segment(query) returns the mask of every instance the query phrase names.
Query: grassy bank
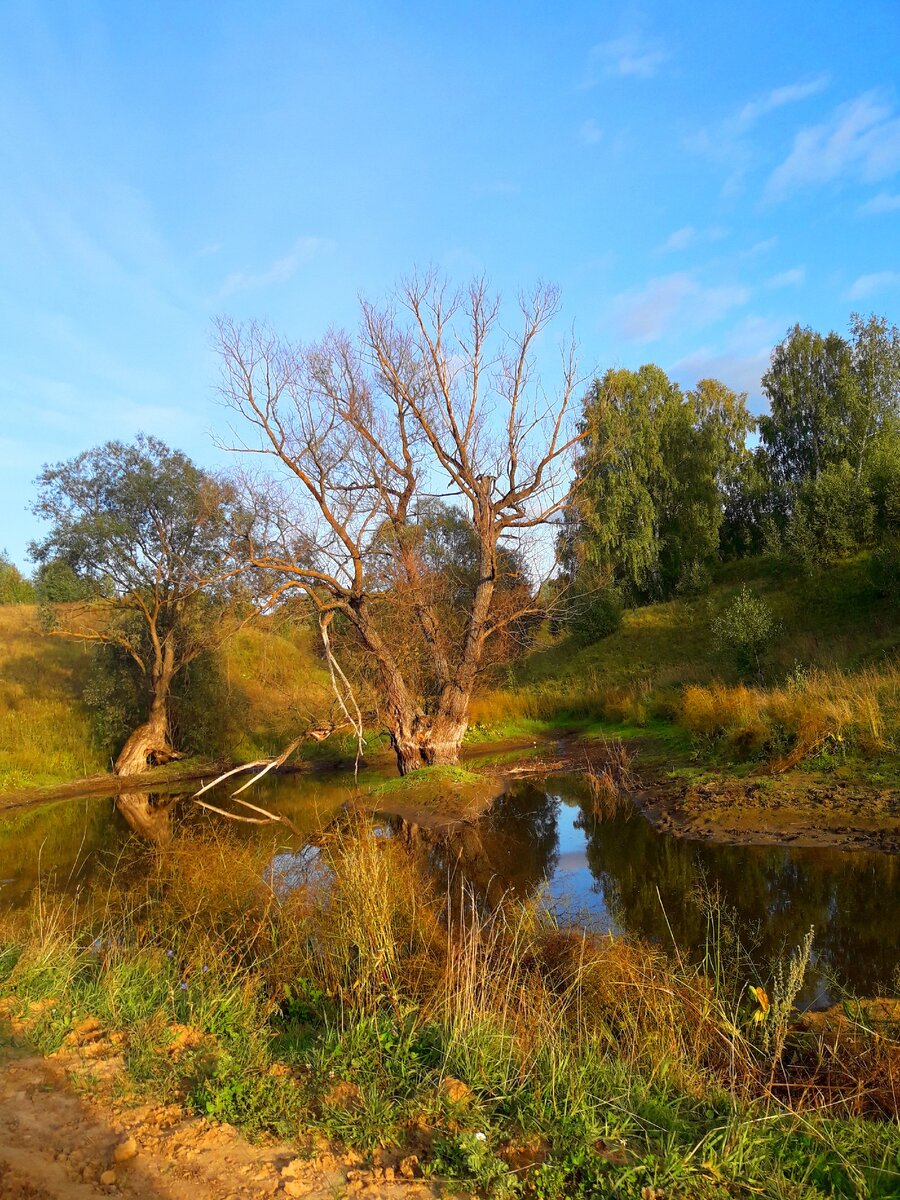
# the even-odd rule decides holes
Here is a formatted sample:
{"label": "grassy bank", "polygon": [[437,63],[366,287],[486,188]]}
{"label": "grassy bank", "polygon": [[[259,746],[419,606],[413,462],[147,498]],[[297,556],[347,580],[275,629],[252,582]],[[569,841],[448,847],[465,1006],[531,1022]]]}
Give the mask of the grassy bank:
{"label": "grassy bank", "polygon": [[[530,655],[487,680],[471,704],[470,743],[550,733],[565,727],[648,739],[661,759],[673,764],[699,762],[718,767],[760,763],[780,770],[805,760],[827,769],[897,783],[896,752],[900,739],[900,615],[872,584],[866,556],[808,578],[785,573],[775,561],[748,560],[726,565],[708,594],[626,611],[620,630],[593,645],[581,646],[546,632]],[[91,648],[41,634],[33,606],[0,606],[0,792],[75,778],[107,767],[111,747],[100,747],[83,697],[91,676]],[[278,752],[302,730],[327,719],[334,704],[313,631],[301,625],[264,621],[241,630],[221,651],[217,704],[225,716],[225,742],[214,750],[241,762]],[[764,658],[762,680],[742,681],[727,655],[714,649],[711,626],[743,583],[764,599],[775,617],[778,633]],[[323,753],[341,748],[338,738]]]}
{"label": "grassy bank", "polygon": [[[868,560],[864,556],[809,579],[784,573],[777,563],[755,559],[726,565],[708,595],[628,610],[617,633],[583,648],[564,638],[550,639],[509,673],[504,685],[485,690],[472,704],[473,736],[505,736],[567,724],[588,733],[609,731],[636,738],[651,737],[667,761],[698,759],[709,764],[763,763],[780,771],[805,760],[821,767],[896,779],[895,754],[900,742],[900,615],[871,583]],[[727,654],[716,650],[711,627],[719,615],[744,583],[765,600],[776,620],[777,634],[763,659],[763,679],[742,681]]]}
{"label": "grassy bank", "polygon": [[577,1197],[767,1197],[896,1196],[900,1185],[900,1132],[896,1123],[900,1049],[890,1025],[872,1034],[862,1013],[830,1032],[824,1025],[799,1028],[790,1009],[797,963],[762,981],[767,996],[749,990],[738,949],[722,934],[721,914],[714,914],[705,971],[642,945],[561,931],[539,907],[508,903],[488,915],[467,902],[452,905],[411,852],[360,827],[336,836],[317,857],[293,864],[290,891],[266,864],[273,850],[227,842],[182,844],[166,858],[122,864],[96,897],[65,903],[43,895],[30,918],[5,925],[0,942],[1,1011],[36,1045],[51,1052],[86,1026],[116,1035],[133,1084],[156,1097],[173,1098],[255,1134],[267,1129],[300,1141],[315,1133],[357,1150],[393,1149],[412,1172],[461,1181],[494,1196]]}
{"label": "grassy bank", "polygon": [[[92,678],[93,648],[90,644],[47,636],[40,627],[36,607],[29,605],[0,605],[0,793],[62,782],[108,769],[112,747],[101,745],[84,696]],[[224,744],[209,753],[224,753],[240,762],[280,752],[302,729],[329,714],[331,703],[327,672],[316,657],[311,630],[305,627],[267,621],[240,630],[220,651],[221,690],[216,700],[224,715]]]}

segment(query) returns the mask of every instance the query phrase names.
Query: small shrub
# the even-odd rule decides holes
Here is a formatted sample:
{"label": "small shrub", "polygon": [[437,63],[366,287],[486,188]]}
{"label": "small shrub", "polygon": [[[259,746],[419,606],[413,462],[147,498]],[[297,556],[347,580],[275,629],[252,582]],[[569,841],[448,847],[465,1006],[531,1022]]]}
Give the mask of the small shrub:
{"label": "small shrub", "polygon": [[771,609],[765,601],[756,595],[745,584],[729,602],[712,624],[713,641],[718,651],[729,654],[741,675],[753,674],[761,677],[763,656],[774,641],[778,631]]}
{"label": "small shrub", "polygon": [[577,587],[570,601],[568,624],[574,638],[581,644],[590,644],[609,636],[621,627],[623,606],[619,592],[610,584],[602,584],[592,587]]}

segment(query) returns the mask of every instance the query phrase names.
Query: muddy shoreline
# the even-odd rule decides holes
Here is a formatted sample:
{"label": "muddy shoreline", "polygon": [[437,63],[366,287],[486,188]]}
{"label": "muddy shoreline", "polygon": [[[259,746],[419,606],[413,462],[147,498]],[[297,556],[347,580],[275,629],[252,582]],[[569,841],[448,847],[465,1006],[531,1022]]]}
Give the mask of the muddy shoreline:
{"label": "muddy shoreline", "polygon": [[[628,794],[643,817],[661,832],[690,840],[740,845],[818,847],[900,854],[900,788],[868,786],[798,769],[783,775],[759,774],[740,778],[723,773],[695,782],[671,777],[659,761],[641,762],[647,746],[635,741],[627,746],[634,754],[635,787]],[[573,734],[539,741],[518,739],[466,746],[460,760],[495,782],[489,793],[516,779],[582,772],[603,767],[603,747]],[[137,790],[169,793],[187,784],[199,784],[230,768],[230,763],[196,762],[156,769],[135,777],[98,775],[45,788],[22,790],[0,796],[0,816],[45,804],[74,799],[111,796]],[[339,760],[297,760],[278,772],[290,774],[340,770],[348,764]],[[486,805],[476,804],[473,812],[437,814],[429,804],[428,823],[476,819]],[[393,761],[390,752],[380,752],[367,759],[366,767],[382,767]],[[412,795],[399,805],[412,821],[422,815]],[[386,800],[371,807],[394,810],[398,805]],[[499,755],[507,761],[492,764]],[[520,752],[521,760],[509,757]]]}

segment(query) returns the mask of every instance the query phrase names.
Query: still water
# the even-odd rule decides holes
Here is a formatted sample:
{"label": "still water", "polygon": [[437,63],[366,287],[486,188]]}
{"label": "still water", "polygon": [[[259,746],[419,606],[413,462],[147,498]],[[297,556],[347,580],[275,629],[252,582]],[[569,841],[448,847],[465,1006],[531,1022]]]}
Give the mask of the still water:
{"label": "still water", "polygon": [[[896,991],[900,948],[900,857],[869,852],[723,845],[686,841],[657,831],[635,812],[597,820],[591,815],[588,788],[577,775],[514,782],[462,845],[434,845],[431,856],[438,872],[456,859],[475,891],[488,900],[509,889],[523,898],[541,894],[565,919],[610,933],[641,936],[696,960],[704,954],[709,931],[710,897],[725,921],[726,937],[736,936],[752,958],[758,977],[765,981],[774,962],[800,944],[811,926],[815,932],[812,961],[801,1003],[818,1006],[829,1003],[845,988],[864,996]],[[73,889],[110,870],[131,833],[111,800],[94,798],[42,808],[0,825],[0,908],[26,905],[38,880]],[[286,814],[306,836],[328,824],[351,794],[352,780],[344,776],[296,775],[266,780],[256,792],[255,801]],[[244,836],[266,838],[283,867],[299,846],[280,829],[244,827]],[[192,807],[174,804],[175,824],[219,820]],[[393,832],[388,817],[381,821],[381,832]]]}

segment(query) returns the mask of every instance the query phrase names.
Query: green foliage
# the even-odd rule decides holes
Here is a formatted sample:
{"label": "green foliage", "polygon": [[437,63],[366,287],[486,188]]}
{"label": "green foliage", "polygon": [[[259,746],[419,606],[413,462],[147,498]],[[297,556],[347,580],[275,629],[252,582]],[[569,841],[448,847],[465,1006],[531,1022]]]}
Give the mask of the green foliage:
{"label": "green foliage", "polygon": [[28,604],[34,602],[34,588],[32,583],[24,577],[8,556],[3,550],[0,554],[0,604]]}
{"label": "green foliage", "polygon": [[784,537],[784,544],[791,557],[809,570],[853,555],[871,543],[874,529],[875,510],[870,491],[865,482],[856,475],[848,462],[844,460],[824,467],[816,476],[810,476],[799,486]]}
{"label": "green foliage", "polygon": [[754,594],[746,585],[742,585],[738,592],[715,619],[712,626],[713,639],[717,649],[731,655],[740,673],[761,675],[763,657],[779,630],[770,607],[762,598]]}
{"label": "green foliage", "polygon": [[485,1133],[477,1131],[454,1134],[437,1138],[434,1144],[430,1166],[434,1174],[447,1179],[469,1181],[497,1200],[517,1195],[521,1190],[520,1181],[510,1171],[508,1165],[495,1154]]}
{"label": "green foliage", "polygon": [[610,370],[592,386],[584,402],[583,428],[587,434],[577,468],[581,482],[566,522],[565,549],[570,577],[587,568],[618,583],[635,599],[658,598],[704,586],[708,568],[718,554],[725,490],[746,456],[745,437],[753,423],[742,398],[716,380],[701,380],[694,392],[683,393],[658,367],[647,365],[636,371]]}
{"label": "green foliage", "polygon": [[[198,468],[189,458],[153,437],[139,435],[132,446],[113,441],[41,472],[35,512],[52,524],[45,538],[32,546],[32,555],[56,582],[72,585],[72,574],[97,592],[92,614],[98,623],[75,631],[68,629],[48,605],[48,622],[58,634],[90,638],[105,646],[113,645],[130,658],[143,681],[144,720],[152,703],[164,711],[175,676],[222,639],[228,628],[225,617],[241,599],[230,564],[234,551],[233,528],[241,513],[235,489]],[[132,709],[133,688],[125,687],[116,714],[109,680],[97,683],[95,698],[105,736],[111,736],[123,712]],[[110,679],[124,683],[122,661],[99,660]],[[69,576],[53,565],[61,561],[69,566]]]}
{"label": "green foliage", "polygon": [[895,606],[900,607],[900,536],[895,535],[885,539],[873,554],[870,563],[870,572],[873,583],[879,595],[887,599]]}
{"label": "green foliage", "polygon": [[[201,652],[178,674],[169,697],[169,723],[172,742],[186,753],[225,757],[241,738],[247,709],[246,697],[227,690],[220,657],[216,651],[209,649]],[[133,729],[144,719],[149,701],[147,681],[129,654],[117,644],[97,645],[83,700],[90,714],[97,744],[106,754],[115,756]],[[138,646],[147,635],[139,627],[130,635]],[[222,701],[227,693],[229,697],[227,704]]]}
{"label": "green foliage", "polygon": [[57,604],[87,601],[103,593],[103,584],[95,580],[80,577],[68,562],[60,558],[53,558],[42,562],[35,573],[35,595],[39,602],[47,604]]}
{"label": "green foliage", "polygon": [[588,568],[580,572],[567,601],[567,627],[580,644],[590,644],[610,635],[621,627],[623,608],[621,597],[617,589],[609,583],[594,582],[594,574]]}

